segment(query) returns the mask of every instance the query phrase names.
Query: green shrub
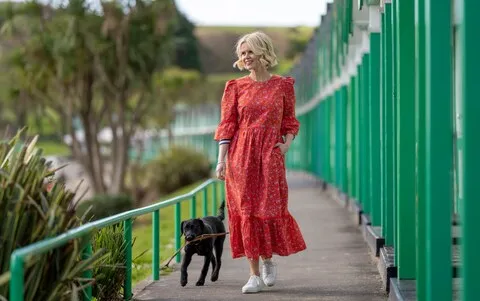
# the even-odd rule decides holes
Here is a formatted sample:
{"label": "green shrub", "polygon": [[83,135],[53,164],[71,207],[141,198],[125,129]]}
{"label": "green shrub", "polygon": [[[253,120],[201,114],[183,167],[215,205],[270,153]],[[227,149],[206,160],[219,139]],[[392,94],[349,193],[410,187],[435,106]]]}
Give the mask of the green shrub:
{"label": "green shrub", "polygon": [[149,173],[151,177],[152,185],[158,189],[160,193],[170,193],[182,187],[193,183],[199,180],[209,177],[210,173],[210,164],[208,159],[205,155],[190,148],[185,147],[175,146],[161,153],[149,166]]}
{"label": "green shrub", "polygon": [[93,287],[93,296],[99,301],[108,301],[123,300],[121,289],[123,286],[126,275],[125,271],[126,262],[125,257],[127,245],[123,238],[123,223],[104,228],[97,232],[92,243],[93,251],[105,249],[108,253],[108,256],[96,264],[93,270],[93,276],[95,279],[95,283]]}
{"label": "green shrub", "polygon": [[[73,201],[76,193],[66,189],[63,183],[54,180],[55,170],[50,170],[41,154],[41,150],[35,148],[36,136],[31,142],[23,144],[20,138],[25,130],[21,131],[9,142],[0,142],[0,292],[0,296],[8,297],[9,292],[10,270],[10,257],[13,250],[26,246],[44,239],[56,236],[81,225],[83,221],[76,216]],[[91,267],[102,254],[102,250],[94,254],[90,259],[82,260],[81,255],[89,241],[89,236],[81,239],[73,240],[63,246],[40,255],[27,258],[25,265],[24,300],[28,301],[32,300],[59,301],[68,300],[79,296],[83,287],[91,285],[93,279],[82,278],[83,272]],[[46,184],[53,179],[53,185]]]}
{"label": "green shrub", "polygon": [[88,213],[85,215],[86,220],[96,220],[111,216],[122,212],[127,211],[133,208],[133,201],[131,197],[127,195],[121,194],[123,195],[97,195],[90,199],[82,202],[78,205],[77,213],[78,217],[84,215],[88,209]]}

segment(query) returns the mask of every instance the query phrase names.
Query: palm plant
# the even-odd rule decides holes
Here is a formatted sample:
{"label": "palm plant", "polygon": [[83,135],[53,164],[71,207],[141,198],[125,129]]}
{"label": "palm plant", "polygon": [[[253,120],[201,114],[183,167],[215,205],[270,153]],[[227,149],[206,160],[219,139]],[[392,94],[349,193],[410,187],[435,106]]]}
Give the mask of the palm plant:
{"label": "palm plant", "polygon": [[[10,279],[10,255],[14,250],[50,237],[58,235],[81,225],[83,219],[76,217],[74,199],[76,191],[68,191],[62,183],[55,183],[47,189],[49,181],[54,180],[55,172],[41,155],[43,151],[35,148],[37,137],[28,143],[23,143],[20,138],[25,130],[21,130],[12,140],[0,142],[0,246],[0,296],[6,297],[9,292],[8,283]],[[24,300],[69,300],[73,298],[77,298],[84,288],[92,284],[93,279],[82,279],[82,274],[86,269],[91,269],[93,264],[102,257],[104,250],[99,250],[88,259],[82,259],[82,252],[90,241],[90,236],[74,240],[61,247],[40,255],[27,258],[25,265],[25,271]]]}

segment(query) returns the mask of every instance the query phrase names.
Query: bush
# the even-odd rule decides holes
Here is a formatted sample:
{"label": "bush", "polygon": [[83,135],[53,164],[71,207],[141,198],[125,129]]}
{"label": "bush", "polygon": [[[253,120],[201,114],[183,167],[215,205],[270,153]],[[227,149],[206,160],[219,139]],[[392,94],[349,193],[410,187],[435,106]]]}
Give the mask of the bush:
{"label": "bush", "polygon": [[[44,239],[56,236],[81,225],[83,221],[75,216],[74,192],[67,191],[63,183],[57,182],[49,183],[55,175],[56,170],[51,170],[41,155],[42,151],[35,147],[36,137],[29,143],[23,144],[20,138],[24,131],[20,131],[10,142],[0,142],[0,246],[0,296],[8,297],[10,276],[9,271],[11,253],[16,249],[26,246]],[[93,254],[91,259],[81,260],[82,252],[89,242],[89,236],[81,239],[73,240],[63,246],[43,254],[27,259],[25,265],[24,300],[28,301],[32,300],[59,301],[68,300],[79,296],[84,287],[91,285],[93,279],[82,278],[83,272],[89,269],[101,255],[102,251]]]}
{"label": "bush", "polygon": [[170,193],[180,188],[191,184],[195,182],[209,177],[210,173],[210,164],[208,159],[205,155],[190,148],[185,147],[175,146],[161,153],[149,166],[149,172],[151,179],[151,184],[158,189],[159,192],[165,194]]}
{"label": "bush", "polygon": [[96,220],[111,216],[122,212],[127,211],[133,208],[133,201],[131,197],[127,195],[97,195],[92,198],[84,201],[78,205],[77,214],[78,216],[82,216],[88,211],[85,217],[86,220]]}
{"label": "bush", "polygon": [[96,281],[93,290],[93,296],[99,301],[108,301],[123,300],[121,289],[123,286],[126,275],[126,262],[125,257],[127,245],[123,238],[123,223],[104,228],[97,232],[94,238],[92,245],[93,251],[105,249],[108,251],[108,256],[96,264],[93,270],[93,275]]}

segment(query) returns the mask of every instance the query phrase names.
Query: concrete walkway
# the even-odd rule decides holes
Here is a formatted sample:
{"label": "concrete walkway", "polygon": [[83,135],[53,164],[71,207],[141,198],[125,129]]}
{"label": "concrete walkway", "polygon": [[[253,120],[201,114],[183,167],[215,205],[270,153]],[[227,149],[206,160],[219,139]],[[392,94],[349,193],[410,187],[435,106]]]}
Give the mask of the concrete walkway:
{"label": "concrete walkway", "polygon": [[290,199],[289,204],[290,211],[299,224],[307,244],[307,250],[288,257],[273,256],[278,265],[278,276],[276,285],[258,294],[242,295],[241,288],[248,279],[249,271],[246,259],[231,259],[228,239],[226,241],[219,281],[213,283],[209,280],[211,272],[210,268],[205,285],[200,288],[195,286],[203,261],[202,257],[194,256],[189,269],[189,283],[184,288],[179,285],[180,276],[177,265],[176,271],[157,282],[137,286],[135,293],[135,300],[160,300],[179,301],[200,300],[204,301],[225,300],[262,300],[271,301],[276,300],[373,301],[388,300],[382,288],[382,283],[367,246],[359,230],[352,221],[348,212],[332,199],[328,198],[317,183],[306,175],[295,173],[288,173]]}

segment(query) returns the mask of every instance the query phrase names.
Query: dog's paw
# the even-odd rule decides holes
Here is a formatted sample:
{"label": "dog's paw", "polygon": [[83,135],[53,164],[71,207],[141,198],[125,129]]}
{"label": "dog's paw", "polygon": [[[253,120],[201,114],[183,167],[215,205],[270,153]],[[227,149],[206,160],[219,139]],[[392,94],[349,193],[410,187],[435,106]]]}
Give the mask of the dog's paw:
{"label": "dog's paw", "polygon": [[188,282],[187,278],[185,277],[186,278],[182,278],[180,281],[181,286],[184,287]]}
{"label": "dog's paw", "polygon": [[198,282],[197,280],[196,286],[204,286],[204,281],[199,280]]}
{"label": "dog's paw", "polygon": [[213,274],[212,272],[211,281],[214,282],[218,280],[218,275],[219,277],[218,272],[214,272]]}

